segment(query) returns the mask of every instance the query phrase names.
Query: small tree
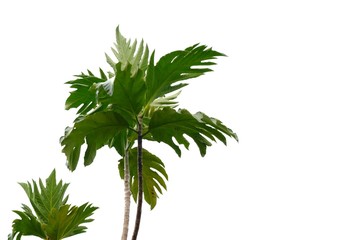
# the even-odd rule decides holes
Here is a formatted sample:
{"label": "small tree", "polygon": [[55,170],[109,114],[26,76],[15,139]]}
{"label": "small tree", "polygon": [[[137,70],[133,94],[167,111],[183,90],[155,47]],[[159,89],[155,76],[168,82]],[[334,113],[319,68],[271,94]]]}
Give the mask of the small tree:
{"label": "small tree", "polygon": [[68,197],[65,193],[69,184],[67,183],[63,184],[61,179],[57,184],[56,179],[56,173],[54,169],[44,184],[40,178],[38,184],[34,181],[20,184],[26,193],[34,212],[32,210],[29,206],[22,204],[23,211],[13,211],[20,216],[20,219],[14,219],[12,227],[12,234],[9,235],[8,240],[20,240],[22,236],[35,236],[47,240],[59,240],[85,232],[87,228],[83,224],[94,220],[89,218],[97,208],[88,203],[83,204],[79,207],[67,204]]}
{"label": "small tree", "polygon": [[79,108],[73,127],[66,129],[65,134],[60,140],[67,158],[67,165],[70,170],[75,170],[78,163],[82,145],[87,145],[84,157],[84,166],[91,165],[96,155],[96,151],[104,146],[114,147],[122,157],[119,162],[120,175],[125,181],[125,214],[122,240],[127,239],[128,219],[130,200],[129,189],[138,205],[134,232],[131,239],[136,240],[140,224],[143,196],[151,208],[155,207],[158,196],[166,186],[165,182],[167,176],[163,162],[153,154],[143,148],[143,139],[165,143],[171,147],[181,157],[180,144],[188,148],[190,144],[189,139],[193,140],[198,147],[202,156],[206,154],[207,147],[211,145],[211,141],[219,140],[226,145],[226,135],[237,140],[237,135],[219,121],[200,112],[193,114],[184,109],[178,109],[176,99],[180,92],[177,91],[188,84],[183,81],[198,77],[212,70],[208,67],[215,64],[212,60],[225,55],[203,45],[196,44],[185,49],[172,52],[163,56],[155,65],[155,52],[149,57],[148,47],[141,42],[137,48],[137,41],[131,42],[122,36],[117,27],[115,48],[111,48],[117,60],[113,61],[107,54],[106,58],[112,69],[107,75],[100,68],[100,76],[96,77],[92,72],[79,74],[75,80],[68,82],[75,90],[71,92],[66,102],[66,109]]}

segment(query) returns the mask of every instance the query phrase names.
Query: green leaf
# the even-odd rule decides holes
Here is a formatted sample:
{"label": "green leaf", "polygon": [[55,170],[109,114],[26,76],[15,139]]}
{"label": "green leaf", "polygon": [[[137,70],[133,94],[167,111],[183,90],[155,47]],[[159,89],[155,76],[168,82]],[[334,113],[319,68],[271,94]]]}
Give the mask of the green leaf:
{"label": "green leaf", "polygon": [[131,66],[129,63],[126,68],[122,70],[122,64],[118,62],[117,66],[117,70],[113,84],[113,91],[111,100],[113,105],[113,109],[120,112],[124,116],[129,119],[130,118],[134,121],[139,113],[142,109],[144,104],[145,98],[145,90],[144,73],[142,70],[138,70],[133,76],[131,70]]}
{"label": "green leaf", "polygon": [[67,156],[67,166],[73,172],[77,166],[82,145],[86,143],[87,147],[84,158],[84,162],[85,166],[90,165],[93,161],[96,155],[96,151],[105,145],[107,145],[112,138],[128,127],[127,121],[118,113],[109,111],[102,112],[99,112],[79,118],[72,128],[68,128],[65,130],[65,134],[60,140],[62,146],[64,146],[62,152]]}
{"label": "green leaf", "polygon": [[[166,180],[168,180],[168,176],[165,170],[165,166],[163,162],[156,156],[151,153],[145,149],[143,149],[143,179],[144,199],[150,206],[152,210],[156,205],[159,194],[162,194],[162,188],[166,190]],[[130,178],[130,189],[135,201],[137,200],[138,189],[137,158],[137,148],[130,149],[129,156]],[[124,178],[124,158],[119,160],[119,172],[122,179]]]}
{"label": "green leaf", "polygon": [[65,197],[65,192],[69,184],[63,184],[62,181],[56,184],[56,173],[54,169],[46,181],[46,186],[39,178],[39,186],[33,179],[32,186],[29,182],[25,183],[19,183],[22,187],[26,193],[35,212],[41,221],[46,223],[49,220],[47,219],[49,211],[53,208],[58,208],[62,205],[66,203],[68,196]]}
{"label": "green leaf", "polygon": [[27,205],[23,204],[22,207],[23,211],[13,211],[21,218],[13,220],[12,232],[7,239],[11,240],[14,239],[19,240],[23,236],[36,236],[45,239],[59,240],[85,231],[87,228],[81,225],[92,220],[93,219],[88,219],[97,208],[88,203],[78,207],[66,204],[68,198],[65,194],[67,188],[69,184],[67,183],[63,184],[61,179],[57,184],[55,171],[54,169],[45,182],[45,185],[40,178],[38,184],[34,181],[20,184],[26,193],[34,210],[35,214],[32,211]]}
{"label": "green leaf", "polygon": [[121,157],[125,156],[125,152],[128,147],[129,143],[128,142],[129,131],[127,130],[123,130],[125,131],[122,131],[117,135],[113,138],[111,140],[108,145],[110,149],[111,148],[114,147]]}
{"label": "green leaf", "polygon": [[67,205],[63,205],[58,209],[52,209],[49,216],[49,223],[46,225],[45,230],[50,240],[51,239],[61,239],[69,237],[78,234],[86,232],[87,227],[83,226],[83,224],[94,220],[89,218],[97,208],[88,203],[85,203],[79,207]]}
{"label": "green leaf", "polygon": [[156,99],[149,105],[145,108],[144,113],[145,119],[150,119],[155,111],[163,108],[166,107],[176,108],[178,106],[178,102],[174,100],[180,95],[181,91],[179,91],[173,94],[160,97]]}
{"label": "green leaf", "polygon": [[237,134],[227,127],[219,120],[215,118],[210,117],[205,114],[201,112],[197,112],[197,113],[193,115],[198,121],[204,125],[206,125],[206,129],[211,132],[214,136],[220,140],[226,145],[226,138],[220,133],[223,133],[230,137],[234,138],[238,142],[238,138]]}
{"label": "green leaf", "polygon": [[143,39],[138,46],[136,39],[132,44],[131,40],[127,40],[120,32],[118,26],[116,29],[116,39],[115,48],[111,49],[117,60],[116,61],[112,60],[110,56],[106,54],[106,59],[108,63],[113,69],[115,74],[119,69],[115,66],[120,62],[122,72],[127,66],[129,63],[131,66],[131,74],[134,76],[139,69],[145,71],[147,67],[148,60],[149,54],[149,50],[147,45],[144,45]]}
{"label": "green leaf", "polygon": [[107,78],[103,71],[100,69],[101,78],[95,77],[89,70],[89,75],[85,74],[77,75],[77,79],[70,81],[66,82],[66,84],[70,84],[71,89],[72,88],[76,90],[70,92],[70,96],[66,99],[65,108],[67,110],[73,108],[79,108],[76,114],[86,114],[92,109],[96,107],[98,102],[98,84],[107,81]]}
{"label": "green leaf", "polygon": [[195,78],[200,76],[207,72],[212,71],[208,66],[215,65],[215,62],[211,61],[220,56],[226,56],[223,54],[215,51],[204,45],[196,44],[181,51],[180,50],[172,52],[160,58],[155,67],[154,64],[154,52],[151,56],[146,79],[147,91],[146,101],[148,105],[157,98],[188,85],[180,82],[191,78]]}
{"label": "green leaf", "polygon": [[[10,240],[15,239],[21,239],[22,236],[36,236],[45,239],[46,235],[42,227],[41,223],[38,219],[31,211],[27,210],[22,211],[14,211],[16,214],[20,216],[20,219],[15,219],[13,222],[12,226],[13,230],[12,234],[10,234],[8,239]],[[23,205],[23,209],[24,207],[26,205]]]}
{"label": "green leaf", "polygon": [[183,145],[188,149],[190,142],[184,137],[186,136],[190,137],[197,145],[202,156],[206,155],[206,150],[208,146],[211,146],[211,141],[221,140],[226,145],[226,140],[225,135],[238,139],[235,133],[224,125],[219,120],[209,117],[202,113],[198,113],[193,115],[183,108],[178,111],[168,107],[155,111],[150,121],[148,131],[145,137],[146,139],[161,142],[163,142],[173,148],[176,153],[181,157],[181,150],[179,146]]}

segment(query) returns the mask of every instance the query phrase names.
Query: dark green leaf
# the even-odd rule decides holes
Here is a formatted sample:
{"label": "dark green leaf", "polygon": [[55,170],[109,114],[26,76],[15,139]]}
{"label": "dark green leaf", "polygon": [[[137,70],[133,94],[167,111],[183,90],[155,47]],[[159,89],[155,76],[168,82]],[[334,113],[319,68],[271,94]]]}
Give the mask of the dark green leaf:
{"label": "dark green leaf", "polygon": [[125,156],[125,152],[128,147],[133,145],[134,142],[136,138],[137,140],[137,134],[133,131],[127,130],[123,130],[125,131],[122,131],[112,139],[108,146],[111,148],[114,147],[119,154],[119,155],[123,157]]}
{"label": "dark green leaf", "polygon": [[[158,195],[162,193],[162,188],[166,189],[166,185],[165,181],[169,178],[165,170],[165,166],[163,162],[156,156],[151,153],[145,149],[143,149],[143,183],[144,195],[145,201],[149,204],[152,210],[156,206]],[[130,180],[130,188],[135,201],[136,201],[138,192],[137,169],[137,148],[133,148],[129,153]],[[119,162],[119,168],[120,176],[124,179],[124,157]]]}
{"label": "dark green leaf", "polygon": [[146,101],[148,105],[157,98],[181,88],[188,84],[178,83],[181,81],[200,76],[207,72],[212,71],[208,66],[216,64],[212,60],[213,60],[220,56],[225,56],[224,54],[217,52],[206,46],[196,44],[190,47],[189,47],[182,51],[174,51],[162,57],[154,67],[154,52],[150,58],[150,62],[146,79],[147,91]]}
{"label": "dark green leaf", "polygon": [[81,74],[83,75],[76,75],[77,79],[67,82],[67,84],[70,84],[70,87],[76,89],[70,93],[70,95],[67,99],[65,105],[65,109],[79,108],[77,114],[86,114],[92,109],[96,107],[98,100],[97,98],[98,90],[97,88],[98,84],[107,81],[106,74],[100,69],[101,78],[96,77],[88,70],[89,75]]}
{"label": "dark green leaf", "polygon": [[144,136],[149,140],[154,140],[159,142],[163,142],[172,147],[177,154],[181,157],[181,151],[179,146],[183,145],[187,148],[189,147],[189,143],[185,136],[190,137],[197,145],[202,156],[206,155],[206,150],[208,146],[211,146],[211,141],[221,140],[225,144],[227,143],[224,134],[237,139],[237,136],[231,130],[222,124],[219,120],[209,117],[202,113],[198,113],[193,115],[184,109],[177,111],[171,108],[164,108],[159,110],[155,111],[151,120],[150,120],[148,132],[149,136]]}
{"label": "dark green leaf", "polygon": [[96,155],[96,151],[105,145],[107,145],[112,138],[128,127],[127,121],[118,113],[109,111],[107,112],[98,112],[79,119],[72,128],[66,129],[65,134],[60,140],[62,146],[64,146],[62,152],[64,152],[67,158],[67,162],[68,168],[72,171],[76,169],[79,158],[81,147],[86,141],[87,147],[84,158],[84,163],[86,166],[92,163]]}
{"label": "dark green leaf", "polygon": [[215,118],[210,117],[201,112],[197,112],[197,113],[193,115],[197,120],[207,126],[206,129],[210,131],[211,133],[225,144],[226,144],[226,138],[220,133],[223,133],[230,137],[234,138],[237,142],[238,141],[238,137],[236,133],[234,133],[231,129],[227,127],[219,120]]}
{"label": "dark green leaf", "polygon": [[16,238],[17,239],[21,239],[22,236],[36,236],[41,238],[44,239],[46,238],[46,234],[42,228],[40,221],[32,213],[27,210],[23,212],[19,211],[14,211],[16,214],[20,216],[20,219],[15,219],[12,224],[13,232],[9,237],[11,240]]}
{"label": "dark green leaf", "polygon": [[142,109],[144,104],[145,98],[145,90],[144,73],[142,70],[138,70],[133,76],[131,70],[131,66],[129,63],[126,68],[122,70],[122,63],[116,64],[117,70],[113,84],[113,92],[111,101],[114,106],[114,110],[119,111],[123,116],[127,116],[127,118],[131,118],[134,120]]}

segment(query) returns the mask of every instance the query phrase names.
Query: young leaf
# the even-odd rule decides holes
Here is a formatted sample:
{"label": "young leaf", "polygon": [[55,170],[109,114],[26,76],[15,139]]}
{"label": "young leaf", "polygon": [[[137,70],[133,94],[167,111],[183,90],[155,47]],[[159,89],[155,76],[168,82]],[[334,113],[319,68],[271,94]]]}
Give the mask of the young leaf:
{"label": "young leaf", "polygon": [[39,186],[33,179],[32,186],[29,182],[25,183],[19,183],[25,191],[36,214],[42,222],[47,222],[48,212],[53,208],[58,208],[62,205],[66,203],[68,196],[65,197],[65,192],[69,184],[63,184],[61,180],[56,184],[56,173],[54,169],[46,180],[46,184],[45,187],[41,179],[39,179]]}
{"label": "young leaf", "polygon": [[105,54],[107,63],[113,68],[115,75],[118,70],[116,64],[121,63],[121,70],[123,71],[129,63],[131,66],[131,75],[135,75],[140,68],[143,71],[146,71],[147,65],[149,54],[149,50],[147,44],[144,51],[144,40],[138,45],[136,40],[131,44],[131,40],[127,40],[120,32],[118,26],[116,29],[116,39],[115,48],[111,49],[117,60],[117,61],[112,60],[110,56]]}
{"label": "young leaf", "polygon": [[29,182],[25,183],[20,183],[26,193],[35,212],[35,215],[27,205],[23,204],[22,207],[23,211],[14,211],[21,218],[13,220],[12,233],[8,236],[8,240],[20,240],[22,236],[36,236],[45,239],[58,240],[81,233],[85,232],[86,228],[83,224],[93,220],[88,218],[97,208],[88,203],[84,204],[79,207],[73,206],[66,204],[68,196],[65,197],[65,192],[69,184],[67,183],[63,184],[61,179],[57,184],[55,170],[53,170],[49,177],[45,180],[45,186],[40,178],[39,181],[39,186],[33,179],[32,186]]}

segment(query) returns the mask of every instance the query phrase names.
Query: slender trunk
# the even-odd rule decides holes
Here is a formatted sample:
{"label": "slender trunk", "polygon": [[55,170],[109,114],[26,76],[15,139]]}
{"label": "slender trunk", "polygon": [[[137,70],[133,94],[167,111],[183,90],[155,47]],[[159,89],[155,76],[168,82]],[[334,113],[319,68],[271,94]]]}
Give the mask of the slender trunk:
{"label": "slender trunk", "polygon": [[137,171],[138,169],[138,195],[137,212],[136,217],[134,230],[132,238],[132,240],[136,240],[137,238],[138,233],[140,225],[143,197],[143,187],[142,166],[142,120],[142,116],[139,116],[138,119],[138,157],[137,155],[138,166]]}
{"label": "slender trunk", "polygon": [[124,240],[127,240],[129,228],[130,210],[130,199],[131,195],[130,190],[130,177],[129,158],[129,151],[127,148],[125,152],[124,163],[124,192],[125,196],[124,198],[125,202],[124,217],[123,227],[122,238],[120,239]]}

